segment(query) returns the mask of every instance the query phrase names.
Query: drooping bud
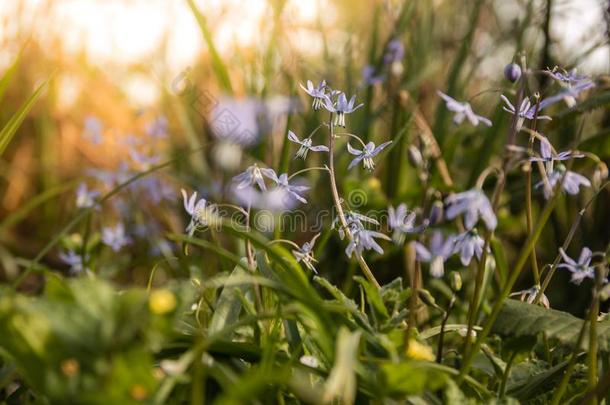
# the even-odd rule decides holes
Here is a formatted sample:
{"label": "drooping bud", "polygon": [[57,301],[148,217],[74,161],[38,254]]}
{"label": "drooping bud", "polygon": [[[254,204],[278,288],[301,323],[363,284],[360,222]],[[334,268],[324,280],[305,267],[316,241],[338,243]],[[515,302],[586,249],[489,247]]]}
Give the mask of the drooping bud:
{"label": "drooping bud", "polygon": [[437,200],[433,204],[430,211],[429,219],[429,223],[432,227],[433,226],[441,222],[443,218],[443,210],[444,210],[442,202]]}
{"label": "drooping bud", "polygon": [[522,73],[521,67],[517,64],[516,63],[507,64],[504,70],[504,75],[506,79],[513,83],[517,82],[520,78]]}
{"label": "drooping bud", "polygon": [[408,148],[408,158],[410,163],[414,168],[418,168],[422,166],[423,162],[423,157],[420,151],[416,146],[412,145],[411,144]]}
{"label": "drooping bud", "polygon": [[425,304],[431,306],[436,307],[436,303],[435,299],[429,291],[425,289],[420,289],[416,291],[419,293],[419,297],[422,301]]}
{"label": "drooping bud", "polygon": [[592,182],[595,188],[595,189],[599,189],[607,178],[608,178],[608,168],[605,163],[601,162],[600,162],[596,168],[593,174],[592,178]]}
{"label": "drooping bud", "polygon": [[461,276],[459,272],[453,271],[450,274],[450,284],[453,291],[456,292],[460,291],[462,287],[462,281]]}

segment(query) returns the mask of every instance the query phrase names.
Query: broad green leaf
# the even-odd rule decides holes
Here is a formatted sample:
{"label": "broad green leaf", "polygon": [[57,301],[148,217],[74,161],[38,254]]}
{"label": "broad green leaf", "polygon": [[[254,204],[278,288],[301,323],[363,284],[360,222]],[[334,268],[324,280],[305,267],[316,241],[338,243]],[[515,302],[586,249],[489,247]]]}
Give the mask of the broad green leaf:
{"label": "broad green leaf", "polygon": [[[553,339],[566,346],[574,346],[577,342],[578,336],[583,324],[583,320],[565,312],[550,309],[512,299],[507,299],[504,304],[493,327],[492,331],[500,335],[517,337],[526,336],[536,336],[544,331],[549,339]],[[599,351],[609,352],[610,347],[610,321],[606,320],[597,323]],[[589,339],[585,336],[583,342],[582,349],[586,350]]]}
{"label": "broad green leaf", "polygon": [[440,389],[447,383],[448,376],[444,369],[440,367],[435,363],[416,360],[398,363],[386,363],[381,365],[381,369],[383,373],[385,385],[388,394],[419,394],[429,390],[431,391]]}
{"label": "broad green leaf", "polygon": [[569,360],[567,360],[543,372],[532,375],[518,383],[511,385],[507,388],[507,393],[516,398],[521,400],[525,400],[543,392],[547,392],[553,390],[557,385],[556,383],[563,373],[569,362]]}
{"label": "broad green leaf", "polygon": [[[422,339],[427,339],[435,336],[441,333],[441,326],[436,326],[425,330],[417,336]],[[468,326],[465,324],[447,324],[444,329],[445,333],[450,332],[456,332],[461,330],[466,331]],[[480,331],[482,327],[478,326],[474,326],[473,329],[476,331]]]}

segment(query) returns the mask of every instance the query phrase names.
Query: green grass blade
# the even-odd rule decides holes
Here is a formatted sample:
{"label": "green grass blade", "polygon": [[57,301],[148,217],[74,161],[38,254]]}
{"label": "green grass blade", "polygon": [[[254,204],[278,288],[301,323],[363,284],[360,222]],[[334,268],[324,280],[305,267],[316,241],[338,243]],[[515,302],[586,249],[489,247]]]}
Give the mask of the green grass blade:
{"label": "green grass blade", "polygon": [[18,67],[20,62],[23,49],[22,49],[11,65],[9,67],[4,73],[0,79],[0,102],[1,102],[12,79]]}
{"label": "green grass blade", "polygon": [[213,69],[224,91],[232,95],[233,91],[228,71],[217,50],[212,37],[212,34],[208,26],[207,19],[200,11],[193,0],[187,0],[189,6],[196,19],[209,50]]}
{"label": "green grass blade", "polygon": [[18,129],[25,118],[48,84],[51,78],[49,78],[37,88],[37,89],[19,109],[13,116],[0,132],[0,157],[3,153]]}

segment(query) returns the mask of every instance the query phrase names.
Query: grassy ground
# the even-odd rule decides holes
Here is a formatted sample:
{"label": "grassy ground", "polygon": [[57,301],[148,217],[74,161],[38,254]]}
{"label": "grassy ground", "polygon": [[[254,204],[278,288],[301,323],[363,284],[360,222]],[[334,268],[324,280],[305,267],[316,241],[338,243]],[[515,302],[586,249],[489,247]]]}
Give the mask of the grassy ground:
{"label": "grassy ground", "polygon": [[[286,1],[269,1],[256,48],[217,49],[217,22],[197,1],[184,1],[200,29],[207,51],[192,66],[176,74],[143,62],[105,73],[84,57],[45,51],[37,41],[5,40],[19,51],[0,77],[0,276],[0,397],[8,403],[492,403],[603,403],[610,392],[610,321],[606,319],[609,227],[608,161],[610,157],[608,72],[573,72],[598,45],[585,45],[566,54],[559,51],[549,30],[555,15],[546,11],[553,2],[514,2],[517,18],[507,21],[500,1],[434,2],[335,2],[311,24],[295,24]],[[139,108],[112,76],[126,77],[153,75],[160,99],[153,107]],[[531,108],[512,114],[500,95],[516,106],[529,99]],[[356,97],[353,113],[334,89]],[[324,94],[316,101],[308,80]],[[66,103],[67,89],[78,87]]]}

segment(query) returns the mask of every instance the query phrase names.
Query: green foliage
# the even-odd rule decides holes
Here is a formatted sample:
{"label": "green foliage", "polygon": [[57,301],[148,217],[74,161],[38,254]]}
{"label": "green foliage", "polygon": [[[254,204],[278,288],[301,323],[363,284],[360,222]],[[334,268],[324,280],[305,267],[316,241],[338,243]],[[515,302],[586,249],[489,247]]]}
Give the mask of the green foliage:
{"label": "green foliage", "polygon": [[[560,344],[574,347],[578,341],[578,336],[584,321],[564,312],[552,309],[547,309],[515,300],[506,300],[493,327],[494,332],[506,336],[523,337],[536,336],[544,332],[548,339],[556,340]],[[598,342],[599,350],[606,352],[610,349],[610,321],[606,320],[597,323]],[[582,350],[587,350],[589,340],[585,337],[581,346]]]}
{"label": "green foliage", "polygon": [[172,295],[183,301],[164,315],[152,313],[154,307],[143,289],[133,289],[118,291],[109,284],[100,280],[86,278],[67,281],[51,277],[47,282],[44,295],[37,297],[27,297],[4,288],[0,297],[0,345],[5,364],[13,364],[30,387],[52,401],[79,403],[136,403],[139,399],[150,398],[159,385],[154,373],[155,354],[174,332],[176,314],[181,314],[191,292],[177,285]]}

